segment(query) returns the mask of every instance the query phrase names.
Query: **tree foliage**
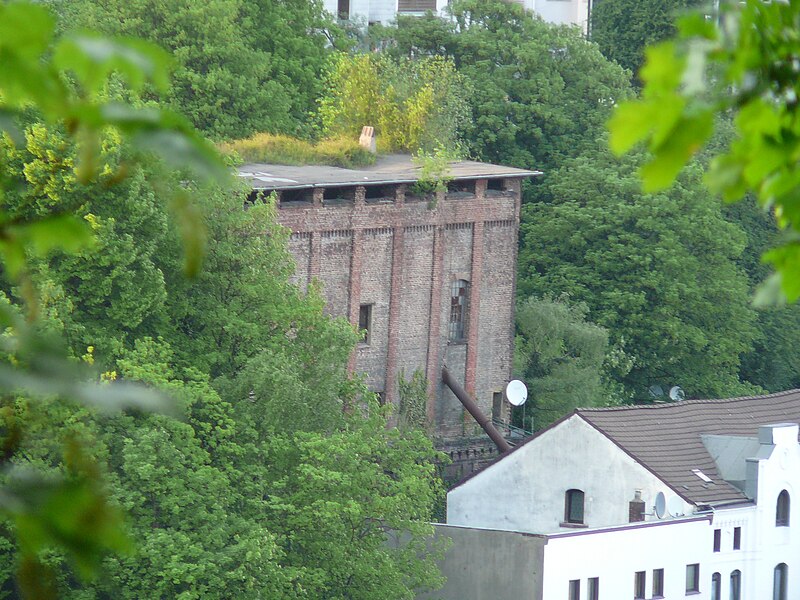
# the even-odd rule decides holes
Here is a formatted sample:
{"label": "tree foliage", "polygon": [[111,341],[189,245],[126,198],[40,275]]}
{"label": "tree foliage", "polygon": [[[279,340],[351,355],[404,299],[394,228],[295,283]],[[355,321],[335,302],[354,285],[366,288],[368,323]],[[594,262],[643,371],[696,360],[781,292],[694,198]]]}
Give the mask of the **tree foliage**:
{"label": "tree foliage", "polygon": [[644,51],[645,47],[673,36],[676,31],[675,22],[678,17],[689,8],[703,4],[697,0],[603,0],[592,5],[591,16],[591,40],[597,44],[604,55],[637,75],[644,61]]}
{"label": "tree foliage", "polygon": [[599,153],[569,161],[553,174],[546,201],[524,206],[519,288],[524,295],[569,294],[572,299],[589,305],[588,319],[608,329],[613,343],[621,346],[634,362],[629,373],[620,379],[636,398],[645,398],[647,388],[656,383],[682,386],[691,397],[720,397],[748,390],[738,383],[739,356],[749,350],[755,336],[755,313],[748,303],[748,281],[735,262],[746,242],[740,229],[722,219],[720,207],[702,187],[700,166],[689,168],[670,192],[647,196],[640,192],[635,170],[641,158],[631,157],[619,164],[607,153]]}
{"label": "tree foliage", "polygon": [[754,192],[759,203],[773,212],[784,235],[764,257],[777,271],[762,291],[761,300],[773,301],[782,295],[794,302],[800,296],[800,248],[795,241],[800,227],[797,208],[798,188],[796,159],[798,119],[797,80],[793,61],[798,49],[794,33],[800,7],[797,3],[771,3],[749,0],[742,3],[723,3],[719,25],[696,14],[680,21],[678,38],[650,48],[641,74],[645,85],[641,99],[620,105],[611,123],[613,150],[622,154],[640,142],[645,142],[652,157],[642,168],[643,185],[651,191],[669,186],[683,166],[709,139],[714,129],[716,113],[733,111],[736,139],[713,160],[708,175],[710,187],[729,201],[740,200],[749,189]]}
{"label": "tree foliage", "polygon": [[528,384],[530,404],[524,414],[530,418],[520,425],[529,430],[541,429],[578,407],[598,406],[613,400],[609,398],[604,379],[604,365],[610,353],[608,330],[585,320],[588,309],[586,305],[571,303],[566,298],[556,299],[529,297],[517,306],[517,331],[514,361],[514,374]]}

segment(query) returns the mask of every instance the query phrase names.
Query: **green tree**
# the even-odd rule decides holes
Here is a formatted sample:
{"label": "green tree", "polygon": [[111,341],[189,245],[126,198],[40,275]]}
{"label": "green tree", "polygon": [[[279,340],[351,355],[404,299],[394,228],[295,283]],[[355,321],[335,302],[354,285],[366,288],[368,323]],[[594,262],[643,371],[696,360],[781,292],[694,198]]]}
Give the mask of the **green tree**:
{"label": "green tree", "polygon": [[704,3],[698,0],[602,0],[592,5],[591,18],[591,40],[597,44],[604,55],[637,75],[644,61],[644,51],[645,47],[673,36],[676,32],[675,21],[681,13],[692,7],[696,7]]}
{"label": "green tree", "polygon": [[738,380],[739,356],[749,350],[755,336],[753,309],[748,304],[748,281],[735,262],[746,242],[741,230],[723,219],[720,207],[701,186],[702,168],[693,164],[670,192],[647,196],[640,192],[635,171],[642,158],[631,156],[619,164],[607,153],[573,159],[553,174],[546,200],[524,206],[518,283],[522,295],[569,294],[573,300],[587,304],[589,320],[608,329],[613,343],[622,347],[634,364],[622,381],[635,398],[645,399],[648,387],[656,383],[678,384],[694,397],[718,397],[747,391]]}
{"label": "green tree", "polygon": [[524,168],[551,169],[567,157],[574,156],[594,146],[615,103],[630,94],[628,76],[623,69],[607,60],[594,45],[587,43],[576,29],[548,25],[515,3],[498,0],[461,0],[448,5],[453,19],[444,19],[430,15],[420,18],[399,18],[396,30],[386,32],[394,36],[395,47],[389,51],[402,56],[443,56],[451,58],[462,77],[471,82],[474,92],[471,104],[474,127],[468,141],[472,152],[481,159]]}
{"label": "green tree", "polygon": [[754,193],[760,205],[773,211],[783,234],[764,258],[777,270],[761,291],[760,301],[774,301],[783,296],[794,302],[800,295],[800,247],[796,242],[800,228],[796,158],[800,112],[797,103],[797,78],[791,66],[799,47],[793,33],[800,10],[798,3],[766,3],[754,0],[741,3],[722,3],[721,25],[695,14],[680,21],[678,38],[650,48],[641,75],[645,85],[641,98],[619,106],[610,124],[612,149],[618,153],[628,152],[640,142],[645,142],[652,158],[641,168],[645,188],[652,191],[669,186],[686,162],[708,142],[714,130],[716,115],[730,110],[734,116],[735,138],[727,148],[717,152],[708,174],[708,183],[728,201],[740,200],[749,190]]}
{"label": "green tree", "polygon": [[514,360],[514,373],[528,385],[529,402],[525,413],[528,419],[520,425],[529,430],[540,430],[576,408],[601,405],[610,400],[604,382],[604,367],[609,349],[609,335],[607,330],[586,320],[587,305],[571,303],[566,299],[557,299],[529,297],[518,305],[516,313],[516,327],[517,331]]}
{"label": "green tree", "polygon": [[213,138],[245,138],[260,130],[278,133],[309,133],[307,123],[321,91],[321,75],[327,62],[329,35],[336,32],[336,27],[325,15],[320,2],[260,0],[253,2],[238,0],[215,0],[198,4],[190,0],[112,0],[108,2],[55,0],[53,4],[61,14],[65,28],[88,27],[108,34],[132,36],[154,42],[172,53],[176,67],[167,95],[170,106],[187,116],[197,128]]}

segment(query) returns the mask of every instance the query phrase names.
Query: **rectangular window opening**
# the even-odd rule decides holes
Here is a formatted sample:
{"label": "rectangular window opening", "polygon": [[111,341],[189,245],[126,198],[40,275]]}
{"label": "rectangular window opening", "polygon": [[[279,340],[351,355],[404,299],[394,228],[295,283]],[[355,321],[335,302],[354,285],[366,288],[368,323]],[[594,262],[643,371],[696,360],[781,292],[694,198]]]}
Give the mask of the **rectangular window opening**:
{"label": "rectangular window opening", "polygon": [[404,13],[405,12],[417,12],[436,11],[436,0],[398,0],[398,12]]}
{"label": "rectangular window opening", "polygon": [[733,535],[733,550],[739,550],[741,547],[741,527],[735,527]]}
{"label": "rectangular window opening", "polygon": [[313,189],[309,188],[304,188],[300,189],[290,189],[280,190],[279,197],[279,204],[281,208],[304,207],[313,204]]}
{"label": "rectangular window opening", "polygon": [[447,185],[447,193],[450,195],[454,195],[466,197],[467,196],[475,196],[476,184],[474,180],[456,180],[454,181],[450,181]]}
{"label": "rectangular window opening", "polygon": [[369,186],[365,186],[365,203],[389,203],[393,202],[396,195],[396,188],[392,186],[371,185]]}
{"label": "rectangular window opening", "polygon": [[699,592],[699,578],[700,574],[699,569],[699,564],[695,563],[696,564],[690,564],[686,566],[686,585],[685,589],[687,593],[694,592]]}
{"label": "rectangular window opening", "polygon": [[502,417],[502,406],[503,392],[501,391],[499,392],[493,392],[492,397],[492,416],[493,420],[500,420]]}
{"label": "rectangular window opening", "polygon": [[641,600],[645,598],[646,572],[641,571],[635,573],[634,588],[634,600]]}
{"label": "rectangular window opening", "polygon": [[370,344],[372,319],[372,304],[361,304],[359,310],[359,320],[358,327],[361,337],[360,342],[364,344]]}
{"label": "rectangular window opening", "polygon": [[325,188],[323,192],[323,205],[334,205],[354,202],[355,196],[355,187],[333,187],[331,188]]}
{"label": "rectangular window opening", "polygon": [[599,600],[599,577],[588,578],[587,597],[588,600]]}
{"label": "rectangular window opening", "polygon": [[653,569],[652,594],[653,598],[663,598],[664,592],[664,569]]}
{"label": "rectangular window opening", "polygon": [[580,580],[569,580],[569,600],[580,600]]}
{"label": "rectangular window opening", "polygon": [[714,553],[720,552],[721,548],[721,529],[714,529],[713,548]]}
{"label": "rectangular window opening", "polygon": [[468,304],[469,283],[465,280],[457,280],[453,282],[451,290],[451,301],[449,325],[449,340],[452,342],[463,342],[465,338]]}

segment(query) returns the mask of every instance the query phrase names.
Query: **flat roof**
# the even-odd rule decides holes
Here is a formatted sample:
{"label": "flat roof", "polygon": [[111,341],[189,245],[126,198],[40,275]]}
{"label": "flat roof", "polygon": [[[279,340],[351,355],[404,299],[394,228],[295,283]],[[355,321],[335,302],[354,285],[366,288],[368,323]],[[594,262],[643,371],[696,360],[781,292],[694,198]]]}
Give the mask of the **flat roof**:
{"label": "flat roof", "polygon": [[[269,164],[245,164],[238,168],[238,176],[249,182],[253,189],[285,189],[327,187],[337,187],[357,185],[413,183],[419,180],[422,169],[407,155],[389,155],[379,157],[374,165],[357,169],[351,169],[318,165],[296,166]],[[467,160],[450,162],[450,176],[457,180],[469,180],[495,178],[524,178],[542,175],[540,171],[526,170]]]}

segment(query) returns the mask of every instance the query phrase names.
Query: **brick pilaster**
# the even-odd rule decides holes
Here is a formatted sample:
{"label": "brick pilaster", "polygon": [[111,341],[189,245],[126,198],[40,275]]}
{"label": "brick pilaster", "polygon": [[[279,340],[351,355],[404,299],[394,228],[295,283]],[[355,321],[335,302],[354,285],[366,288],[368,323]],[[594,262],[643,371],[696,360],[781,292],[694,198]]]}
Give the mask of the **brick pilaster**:
{"label": "brick pilaster", "polygon": [[479,325],[481,280],[483,263],[484,235],[484,224],[481,220],[473,224],[472,251],[472,259],[467,337],[467,343],[465,377],[465,390],[471,395],[475,396],[475,390]]}
{"label": "brick pilaster", "polygon": [[[352,231],[351,242],[351,255],[349,281],[349,290],[348,299],[349,303],[348,312],[348,317],[349,321],[354,327],[358,327],[361,292],[362,250],[362,239],[363,235],[361,230],[356,229]],[[348,369],[351,373],[355,371],[357,352],[354,348],[348,363]]]}
{"label": "brick pilaster", "polygon": [[398,371],[397,366],[397,349],[400,343],[399,318],[402,292],[403,260],[403,254],[405,231],[403,225],[398,225],[393,230],[391,275],[390,282],[390,301],[389,310],[386,378],[384,388],[386,403],[397,404],[398,400],[396,396]]}
{"label": "brick pilaster", "polygon": [[427,413],[428,424],[435,427],[436,410],[435,401],[440,384],[441,374],[440,356],[441,350],[441,336],[440,332],[442,307],[442,278],[444,253],[443,248],[444,226],[437,226],[434,233],[431,281],[430,318],[426,375],[429,383]]}
{"label": "brick pilaster", "polygon": [[308,283],[310,284],[313,279],[317,279],[320,277],[321,253],[321,231],[312,231],[310,234],[310,244],[309,267],[309,279]]}

